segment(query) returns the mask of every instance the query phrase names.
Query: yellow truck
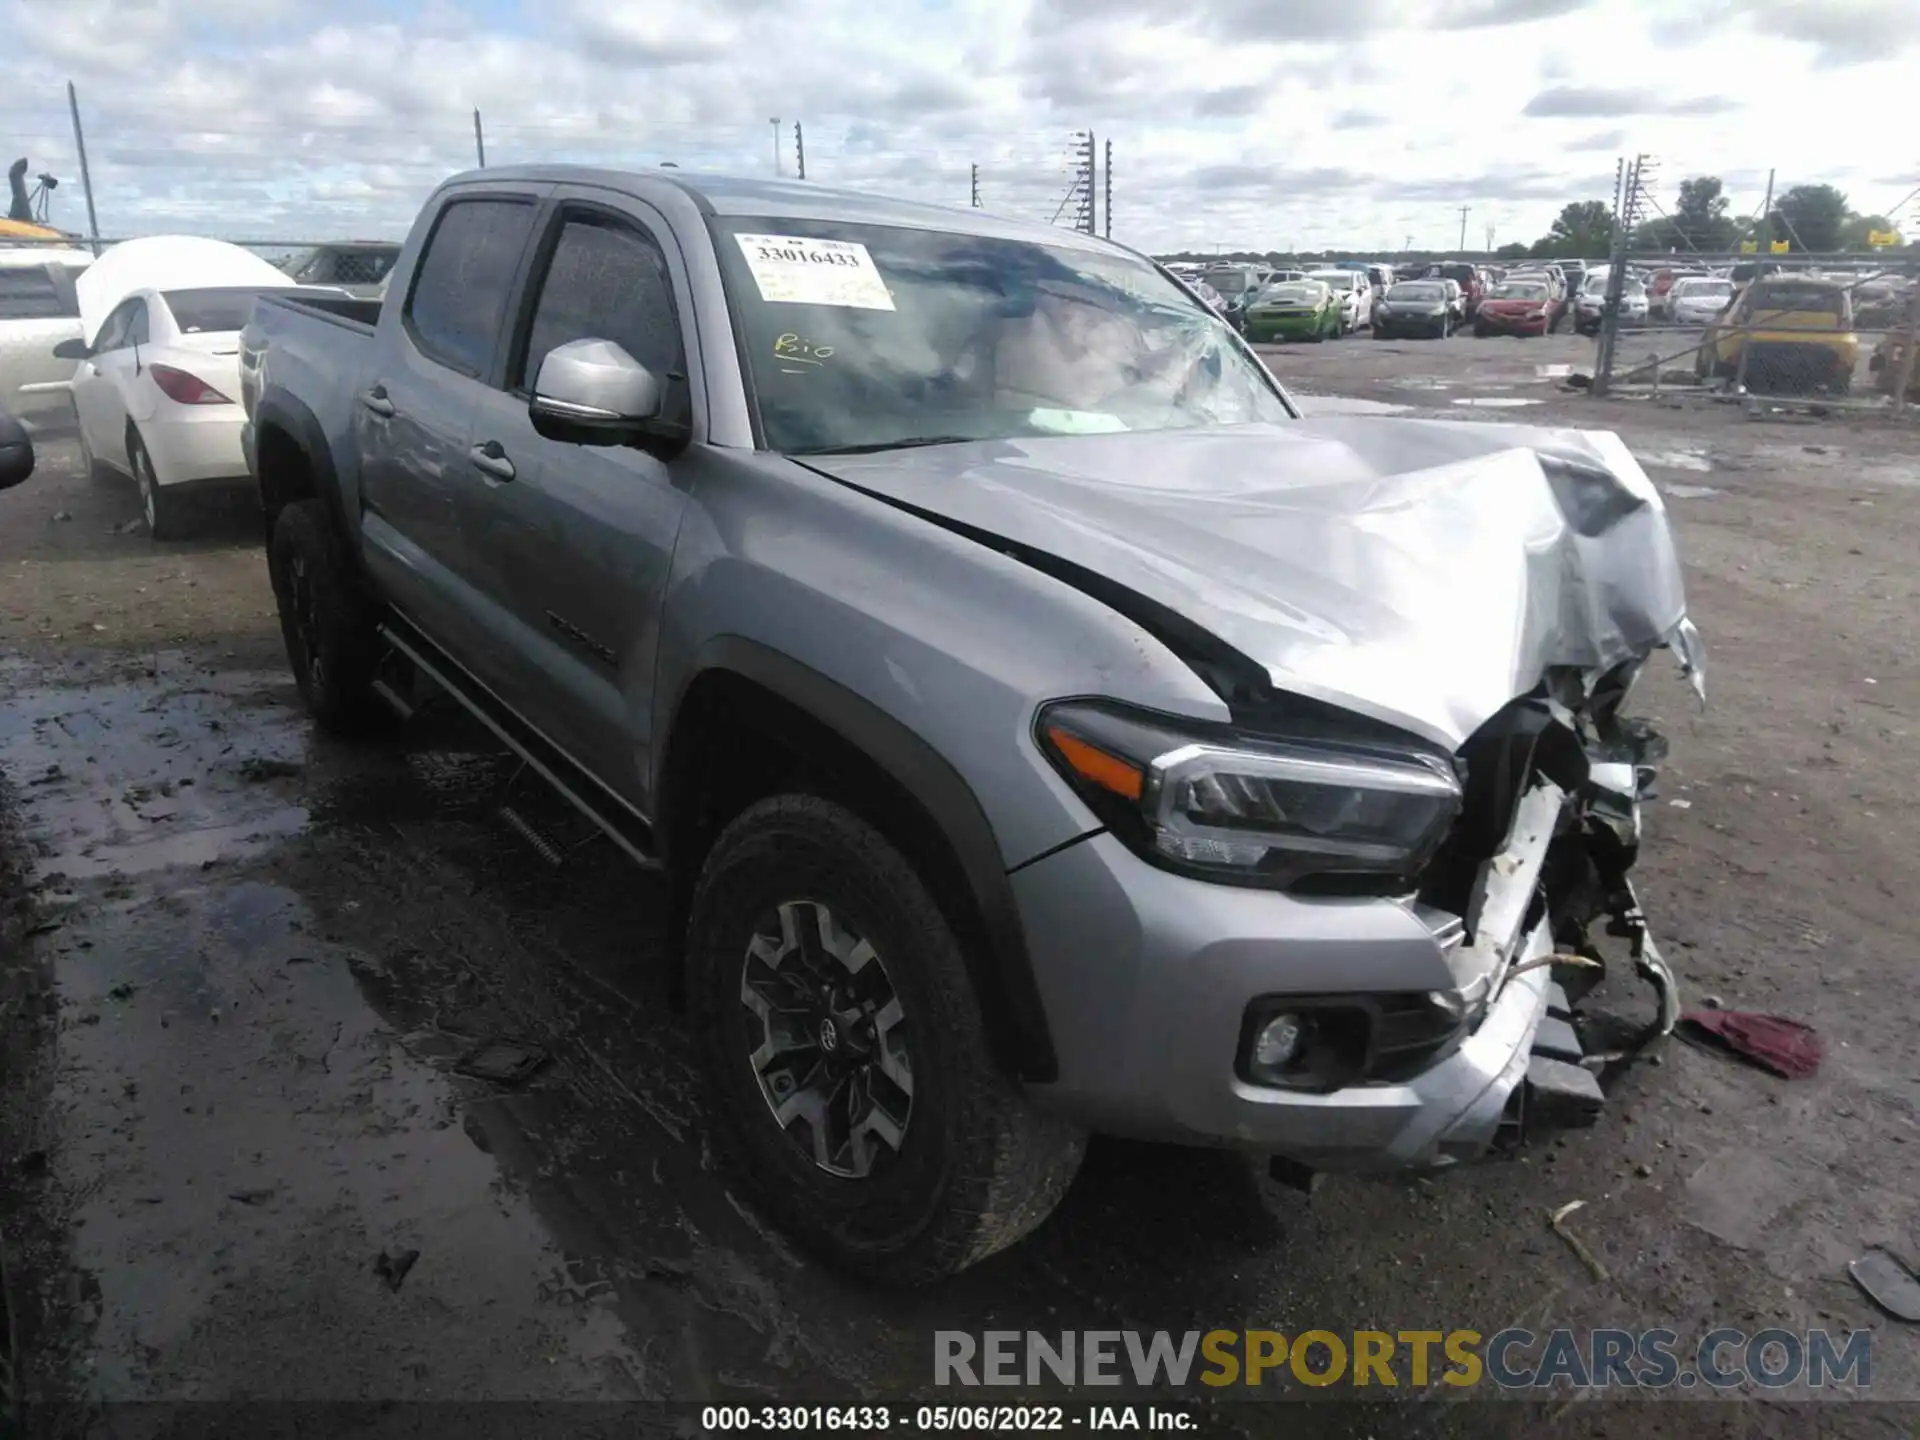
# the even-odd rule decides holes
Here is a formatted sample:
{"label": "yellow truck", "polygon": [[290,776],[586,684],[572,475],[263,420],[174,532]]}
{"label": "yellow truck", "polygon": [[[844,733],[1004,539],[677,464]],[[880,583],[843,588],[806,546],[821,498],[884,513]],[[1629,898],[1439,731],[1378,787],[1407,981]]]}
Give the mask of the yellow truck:
{"label": "yellow truck", "polygon": [[1696,374],[1700,379],[1741,377],[1749,390],[1762,393],[1848,392],[1861,352],[1853,322],[1850,294],[1845,286],[1829,280],[1781,274],[1758,278],[1738,292],[1728,308],[1709,325],[1696,356]]}

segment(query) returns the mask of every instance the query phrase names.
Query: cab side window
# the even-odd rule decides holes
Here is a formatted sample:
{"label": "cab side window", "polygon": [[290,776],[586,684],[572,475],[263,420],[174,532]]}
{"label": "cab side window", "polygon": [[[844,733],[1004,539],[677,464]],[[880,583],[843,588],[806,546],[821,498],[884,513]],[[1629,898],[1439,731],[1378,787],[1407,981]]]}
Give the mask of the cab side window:
{"label": "cab side window", "polygon": [[407,329],[421,351],[436,362],[476,379],[485,374],[504,322],[508,295],[534,220],[534,206],[528,201],[501,196],[451,202],[438,217],[416,270],[404,317]]}
{"label": "cab side window", "polygon": [[[523,349],[508,377],[509,388],[530,393],[546,355],[560,345],[586,338],[613,341],[662,380],[685,376],[684,352],[666,260],[659,246],[634,223],[596,211],[565,214],[542,277]],[[685,388],[669,386],[669,407]]]}

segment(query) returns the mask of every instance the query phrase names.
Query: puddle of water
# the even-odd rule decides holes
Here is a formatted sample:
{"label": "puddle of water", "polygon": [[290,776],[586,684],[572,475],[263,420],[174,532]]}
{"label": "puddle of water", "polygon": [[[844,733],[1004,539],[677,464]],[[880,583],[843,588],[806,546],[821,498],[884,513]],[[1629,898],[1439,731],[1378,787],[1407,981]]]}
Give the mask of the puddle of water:
{"label": "puddle of water", "polygon": [[308,812],[289,793],[285,778],[299,776],[304,766],[305,723],[278,694],[291,688],[284,675],[229,676],[212,686],[198,666],[158,663],[147,676],[71,690],[25,684],[14,687],[0,725],[0,761],[26,794],[47,835],[38,855],[38,874],[86,878],[198,866],[255,853],[305,827]]}
{"label": "puddle of water", "polygon": [[1643,453],[1640,457],[1643,464],[1705,473],[1713,470],[1714,465],[1707,455],[1699,450],[1678,449]]}
{"label": "puddle of water", "polygon": [[1398,377],[1391,382],[1395,388],[1429,390],[1447,390],[1453,388],[1453,382],[1437,376],[1414,376]]}
{"label": "puddle of water", "polygon": [[1706,498],[1721,495],[1723,491],[1714,487],[1680,484],[1665,486],[1663,493],[1669,497],[1681,499]]}
{"label": "puddle of water", "polygon": [[1454,398],[1451,403],[1456,406],[1479,408],[1517,408],[1535,405],[1543,402],[1533,398],[1498,396]]}
{"label": "puddle of water", "polygon": [[1533,368],[1537,378],[1548,379],[1564,379],[1572,373],[1574,367],[1569,363],[1560,363],[1556,364],[1538,364]]}

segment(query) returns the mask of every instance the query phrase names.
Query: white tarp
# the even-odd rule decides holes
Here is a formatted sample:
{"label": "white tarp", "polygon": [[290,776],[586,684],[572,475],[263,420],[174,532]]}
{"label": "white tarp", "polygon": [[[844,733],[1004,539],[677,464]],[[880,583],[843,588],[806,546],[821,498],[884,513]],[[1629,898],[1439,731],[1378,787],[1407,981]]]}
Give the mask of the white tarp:
{"label": "white tarp", "polygon": [[189,236],[158,236],[127,241],[112,247],[75,279],[84,337],[91,346],[107,316],[126,298],[137,291],[237,287],[292,287],[295,282],[284,272],[245,248],[218,240]]}

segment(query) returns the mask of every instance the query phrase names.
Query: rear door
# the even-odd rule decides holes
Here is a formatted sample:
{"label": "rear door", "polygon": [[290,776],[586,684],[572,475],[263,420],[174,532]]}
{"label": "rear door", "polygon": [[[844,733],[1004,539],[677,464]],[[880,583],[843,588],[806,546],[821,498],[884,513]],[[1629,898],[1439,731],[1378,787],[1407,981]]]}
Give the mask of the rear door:
{"label": "rear door", "polygon": [[353,434],[361,463],[362,529],[370,566],[404,612],[471,669],[484,660],[484,631],[474,622],[483,580],[463,539],[456,507],[461,490],[477,483],[466,452],[474,407],[487,390],[508,313],[508,303],[532,236],[539,204],[549,186],[458,189],[447,196],[431,227],[405,293],[388,301],[401,307],[396,323],[383,323],[372,349],[372,362],[354,398]]}
{"label": "rear door", "polygon": [[684,265],[665,220],[642,201],[564,186],[555,192],[495,388],[478,404],[471,439],[475,467],[460,495],[467,544],[486,580],[487,657],[497,684],[508,688],[525,717],[631,803],[644,808],[659,606],[686,500],[672,466],[638,447],[578,445],[542,438],[532,426],[528,408],[541,360],[556,346],[580,339],[611,340],[666,381],[669,412],[690,415],[689,361],[681,318],[691,304]]}

